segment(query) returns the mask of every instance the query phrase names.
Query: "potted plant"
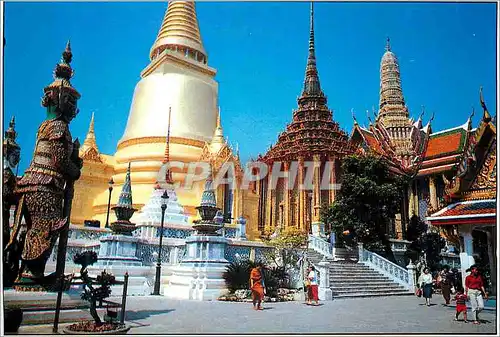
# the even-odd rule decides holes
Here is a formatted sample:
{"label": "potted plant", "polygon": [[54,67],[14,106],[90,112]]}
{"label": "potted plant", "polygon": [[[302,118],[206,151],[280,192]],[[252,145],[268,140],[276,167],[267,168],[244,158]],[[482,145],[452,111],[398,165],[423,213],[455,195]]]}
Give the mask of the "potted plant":
{"label": "potted plant", "polygon": [[97,252],[89,251],[74,255],[74,263],[81,265],[80,275],[79,279],[83,281],[84,291],[82,294],[82,299],[88,301],[90,305],[89,310],[94,321],[85,321],[73,324],[67,327],[63,331],[67,334],[122,334],[128,331],[130,327],[115,321],[116,316],[114,312],[109,312],[105,317],[106,321],[101,320],[97,311],[97,303],[102,303],[103,300],[111,295],[111,285],[116,283],[115,276],[104,271],[95,278],[90,277],[88,273],[87,267],[97,262]]}

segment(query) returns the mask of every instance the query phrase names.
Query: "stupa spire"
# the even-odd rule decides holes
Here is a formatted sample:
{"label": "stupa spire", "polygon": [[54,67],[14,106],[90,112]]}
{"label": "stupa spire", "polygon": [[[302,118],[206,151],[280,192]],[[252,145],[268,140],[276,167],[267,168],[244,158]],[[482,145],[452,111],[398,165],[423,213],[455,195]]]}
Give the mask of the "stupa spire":
{"label": "stupa spire", "polygon": [[131,163],[129,162],[128,168],[126,174],[125,179],[119,198],[117,206],[122,207],[128,208],[132,208],[132,198],[131,181],[130,177]]}
{"label": "stupa spire", "polygon": [[151,49],[150,55],[150,59],[153,60],[166,49],[182,53],[187,57],[201,62],[206,63],[207,54],[203,46],[196,13],[194,1],[169,1],[167,9],[161,26],[156,39]]}
{"label": "stupa spire", "polygon": [[[170,160],[170,155],[169,157],[170,151],[170,146],[169,148],[170,142],[170,138],[171,118],[171,107],[169,107],[168,122],[167,134],[165,151],[164,158],[162,163],[165,164],[169,162]],[[173,184],[173,181],[172,174],[169,168],[168,170],[167,168],[165,178],[165,182],[168,184]]]}
{"label": "stupa spire", "polygon": [[386,117],[403,117],[407,119],[410,117],[404,99],[402,90],[399,66],[398,60],[395,54],[391,51],[390,40],[388,37],[386,44],[385,52],[382,58],[380,68],[380,94],[379,115],[382,119],[386,119]]}
{"label": "stupa spire", "polygon": [[86,149],[90,148],[94,148],[98,150],[97,146],[95,133],[94,126],[94,112],[92,112],[91,120],[87,134],[83,144],[83,148]]}
{"label": "stupa spire", "polygon": [[310,10],[310,25],[309,48],[309,52],[307,61],[305,77],[304,84],[303,96],[323,96],[323,92],[321,90],[318,72],[316,64],[315,48],[314,27],[314,5],[311,1]]}
{"label": "stupa spire", "polygon": [[385,47],[386,52],[388,51],[390,52],[391,50],[390,39],[391,38],[387,37],[386,44],[386,49]]}

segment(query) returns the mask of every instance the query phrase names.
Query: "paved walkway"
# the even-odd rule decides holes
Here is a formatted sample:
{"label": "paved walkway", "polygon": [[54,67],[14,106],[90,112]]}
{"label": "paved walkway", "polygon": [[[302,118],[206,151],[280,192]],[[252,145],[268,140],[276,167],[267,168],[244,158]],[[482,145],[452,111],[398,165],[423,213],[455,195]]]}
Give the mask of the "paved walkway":
{"label": "paved walkway", "polygon": [[[250,304],[212,301],[214,302],[181,301],[171,300],[161,297],[129,297],[127,301],[127,321],[132,327],[129,334],[218,333],[423,333],[496,333],[496,311],[484,311],[480,316],[484,324],[476,325],[453,321],[455,309],[441,305],[442,298],[434,298],[436,304],[430,307],[423,306],[423,300],[412,296],[406,297],[397,297],[335,300],[318,307],[310,307],[298,302],[274,303],[266,303],[264,311],[253,311]],[[23,327],[20,333],[45,333],[38,329]]]}

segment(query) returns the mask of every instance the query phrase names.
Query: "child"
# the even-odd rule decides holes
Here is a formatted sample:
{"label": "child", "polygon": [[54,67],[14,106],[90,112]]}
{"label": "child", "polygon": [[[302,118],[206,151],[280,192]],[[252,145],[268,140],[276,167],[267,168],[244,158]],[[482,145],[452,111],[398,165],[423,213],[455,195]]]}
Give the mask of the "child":
{"label": "child", "polygon": [[461,312],[463,312],[464,320],[465,323],[467,323],[467,311],[466,302],[468,298],[466,294],[464,294],[464,291],[462,287],[457,287],[456,292],[455,298],[452,300],[456,301],[456,312],[455,321],[458,321],[458,318]]}

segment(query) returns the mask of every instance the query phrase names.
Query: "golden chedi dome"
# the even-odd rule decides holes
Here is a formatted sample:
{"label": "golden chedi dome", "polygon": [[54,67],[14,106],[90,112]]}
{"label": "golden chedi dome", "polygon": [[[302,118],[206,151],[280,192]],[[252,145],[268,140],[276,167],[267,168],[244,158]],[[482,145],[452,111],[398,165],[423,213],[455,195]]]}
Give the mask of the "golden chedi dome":
{"label": "golden chedi dome", "polygon": [[[159,31],[150,51],[150,63],[141,73],[141,79],[135,87],[127,124],[114,156],[115,163],[113,179],[117,186],[123,184],[128,164],[132,161],[131,178],[135,206],[140,209],[147,201],[155,184],[164,156],[169,119],[169,110],[171,110],[170,160],[187,163],[198,161],[205,143],[211,141],[216,127],[218,107],[218,84],[214,79],[216,71],[207,65],[207,55],[202,43],[194,2],[188,1],[173,1],[169,3]],[[204,187],[202,181],[189,190],[183,189],[178,191],[179,200],[189,215],[197,215],[195,210]],[[108,191],[103,191],[94,201],[94,209],[98,214],[96,218],[104,218],[107,207]],[[187,170],[172,169],[173,181],[183,183]],[[115,203],[117,196],[113,193],[111,204]]]}

